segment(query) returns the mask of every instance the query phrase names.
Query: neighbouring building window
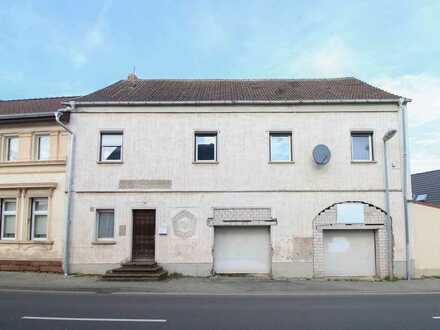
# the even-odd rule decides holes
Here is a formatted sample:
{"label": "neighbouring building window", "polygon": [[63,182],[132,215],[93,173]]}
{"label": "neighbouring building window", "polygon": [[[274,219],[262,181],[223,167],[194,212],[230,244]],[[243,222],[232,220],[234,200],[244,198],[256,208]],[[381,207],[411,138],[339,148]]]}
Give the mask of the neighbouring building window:
{"label": "neighbouring building window", "polygon": [[48,198],[32,198],[32,206],[31,229],[31,240],[38,240],[47,239],[48,209]]}
{"label": "neighbouring building window", "polygon": [[99,210],[97,211],[96,238],[98,240],[105,240],[114,239],[114,210]]}
{"label": "neighbouring building window", "polygon": [[19,150],[19,142],[18,137],[7,137],[6,140],[6,160],[11,161],[13,161],[18,160]]}
{"label": "neighbouring building window", "polygon": [[292,134],[287,132],[271,132],[270,135],[270,161],[275,162],[292,161]]}
{"label": "neighbouring building window", "polygon": [[16,235],[15,231],[16,227],[16,199],[5,199],[0,201],[1,203],[1,239],[15,239]]}
{"label": "neighbouring building window", "polygon": [[373,133],[351,133],[352,143],[352,161],[373,161],[373,150],[372,139]]}
{"label": "neighbouring building window", "polygon": [[195,133],[195,162],[202,162],[217,161],[217,133]]}
{"label": "neighbouring building window", "polygon": [[36,138],[37,152],[36,152],[38,161],[39,160],[48,160],[49,158],[49,135],[38,135]]}
{"label": "neighbouring building window", "polygon": [[122,142],[123,136],[122,132],[107,132],[101,133],[100,144],[100,161],[122,161]]}

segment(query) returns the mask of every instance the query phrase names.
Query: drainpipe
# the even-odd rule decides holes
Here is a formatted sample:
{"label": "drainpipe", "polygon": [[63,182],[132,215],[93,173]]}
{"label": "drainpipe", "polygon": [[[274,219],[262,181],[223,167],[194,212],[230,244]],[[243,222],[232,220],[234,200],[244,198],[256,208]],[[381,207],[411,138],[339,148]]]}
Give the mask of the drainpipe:
{"label": "drainpipe", "polygon": [[394,129],[389,131],[383,136],[384,148],[384,167],[385,189],[385,206],[386,216],[387,236],[388,246],[387,250],[388,268],[388,275],[390,279],[394,279],[393,264],[393,239],[392,226],[390,212],[390,205],[389,186],[388,159],[387,142],[398,132]]}
{"label": "drainpipe", "polygon": [[406,100],[402,98],[399,101],[399,106],[401,114],[402,125],[403,145],[403,171],[402,169],[403,183],[402,188],[404,209],[405,231],[406,265],[406,279],[411,281],[411,272],[410,249],[410,238],[409,225],[408,202],[408,183],[409,177],[408,154],[407,131],[407,121]]}
{"label": "drainpipe", "polygon": [[64,275],[68,277],[69,271],[70,243],[70,227],[71,221],[72,207],[73,199],[72,201],[73,183],[74,176],[73,178],[74,160],[73,162],[75,143],[75,134],[61,121],[61,117],[63,113],[71,109],[75,109],[75,101],[70,101],[70,109],[68,108],[60,109],[55,112],[55,119],[59,125],[63,127],[70,135],[70,142],[69,147],[67,172],[66,183],[66,201],[65,205],[64,226],[65,230],[64,237],[64,246],[63,265]]}

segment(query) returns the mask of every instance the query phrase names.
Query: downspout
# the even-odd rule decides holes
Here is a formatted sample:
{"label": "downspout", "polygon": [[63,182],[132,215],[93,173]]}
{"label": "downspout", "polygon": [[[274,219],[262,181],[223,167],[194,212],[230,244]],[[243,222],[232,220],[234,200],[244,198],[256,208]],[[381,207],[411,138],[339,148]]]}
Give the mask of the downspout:
{"label": "downspout", "polygon": [[63,113],[71,109],[75,109],[75,102],[71,100],[70,105],[70,109],[68,108],[60,109],[55,112],[55,119],[59,125],[63,127],[70,135],[70,140],[68,157],[68,164],[66,174],[67,174],[66,181],[66,198],[64,220],[64,227],[65,231],[64,236],[64,244],[63,265],[64,275],[68,277],[69,271],[70,247],[70,229],[72,209],[72,202],[73,204],[72,196],[74,179],[73,175],[74,163],[75,134],[61,121],[61,117]]}
{"label": "downspout", "polygon": [[403,169],[402,173],[403,179],[402,191],[403,195],[404,213],[405,226],[405,230],[406,270],[406,279],[409,280],[411,279],[410,238],[409,218],[408,205],[408,185],[409,177],[408,154],[407,131],[407,117],[406,104],[405,99],[401,98],[399,101],[399,106],[401,113],[402,126],[403,142]]}

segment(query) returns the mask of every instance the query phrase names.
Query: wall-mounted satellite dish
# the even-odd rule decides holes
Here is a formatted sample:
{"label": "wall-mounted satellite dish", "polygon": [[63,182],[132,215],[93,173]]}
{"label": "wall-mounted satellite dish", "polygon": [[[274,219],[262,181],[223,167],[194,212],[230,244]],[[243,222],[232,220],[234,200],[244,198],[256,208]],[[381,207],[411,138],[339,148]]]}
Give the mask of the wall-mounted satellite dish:
{"label": "wall-mounted satellite dish", "polygon": [[318,165],[324,165],[328,163],[331,157],[331,153],[329,149],[326,145],[320,144],[319,143],[313,150],[313,157],[315,161]]}

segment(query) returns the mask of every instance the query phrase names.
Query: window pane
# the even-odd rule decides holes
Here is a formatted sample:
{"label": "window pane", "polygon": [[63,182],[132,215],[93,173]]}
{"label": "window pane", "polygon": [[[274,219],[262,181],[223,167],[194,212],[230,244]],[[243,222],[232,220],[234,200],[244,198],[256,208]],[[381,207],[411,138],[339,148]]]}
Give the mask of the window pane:
{"label": "window pane", "polygon": [[98,215],[98,230],[97,237],[98,239],[107,238],[113,238],[114,236],[114,213],[112,212],[99,212]]}
{"label": "window pane", "polygon": [[49,136],[39,136],[38,139],[38,159],[41,160],[48,160],[49,158]]}
{"label": "window pane", "polygon": [[102,157],[101,160],[121,160],[121,147],[119,146],[115,146],[117,147],[102,147],[102,151],[101,153]]}
{"label": "window pane", "polygon": [[121,146],[122,144],[122,134],[102,134],[102,146]]}
{"label": "window pane", "polygon": [[9,137],[7,141],[7,160],[17,160],[18,158],[19,141],[17,137]]}
{"label": "window pane", "polygon": [[34,226],[34,238],[46,238],[47,236],[47,216],[45,215],[35,215],[34,220],[35,221]]}
{"label": "window pane", "polygon": [[354,160],[371,160],[370,141],[370,135],[353,135],[352,137],[353,159]]}
{"label": "window pane", "polygon": [[4,204],[4,211],[6,212],[10,211],[15,212],[16,210],[16,202],[14,201],[5,201]]}
{"label": "window pane", "polygon": [[350,224],[357,223],[364,223],[364,205],[360,203],[346,203],[342,204],[337,204],[337,222],[340,223],[346,223]]}
{"label": "window pane", "polygon": [[271,137],[271,160],[274,161],[290,161],[291,159],[291,135],[283,134],[272,134]]}
{"label": "window pane", "polygon": [[16,219],[15,215],[4,215],[3,230],[3,237],[12,238],[16,237],[15,236],[15,219]]}
{"label": "window pane", "polygon": [[35,199],[34,202],[34,210],[37,211],[47,211],[48,209],[48,201],[45,197],[44,199]]}
{"label": "window pane", "polygon": [[196,135],[197,156],[197,160],[215,160],[216,139],[216,135]]}

